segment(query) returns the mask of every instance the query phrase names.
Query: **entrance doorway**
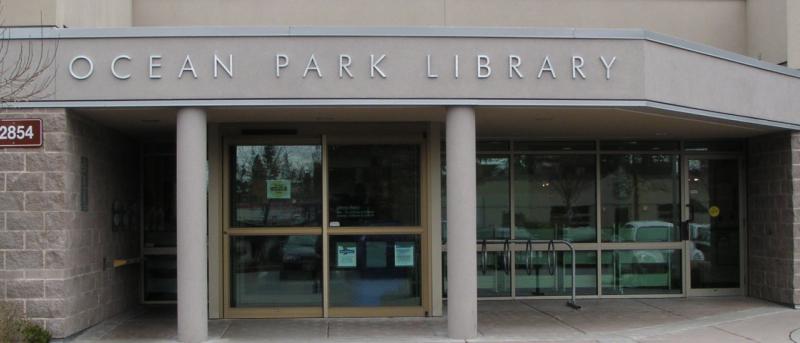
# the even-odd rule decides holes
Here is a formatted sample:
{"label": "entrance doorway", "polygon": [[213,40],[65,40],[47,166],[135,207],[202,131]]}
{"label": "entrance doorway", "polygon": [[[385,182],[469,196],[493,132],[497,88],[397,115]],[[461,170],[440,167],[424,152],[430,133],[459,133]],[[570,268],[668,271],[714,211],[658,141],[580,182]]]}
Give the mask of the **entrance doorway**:
{"label": "entrance doorway", "polygon": [[424,167],[424,145],[422,140],[393,142],[338,139],[323,136],[309,139],[231,138],[225,140],[223,235],[224,316],[230,318],[373,316],[423,316],[429,309],[427,236]]}
{"label": "entrance doorway", "polygon": [[687,258],[690,271],[688,285],[690,295],[741,294],[743,280],[742,268],[743,264],[743,226],[741,213],[742,207],[740,161],[736,157],[716,156],[695,157],[687,157],[685,180],[686,184],[687,220],[684,225],[685,235],[687,239]]}

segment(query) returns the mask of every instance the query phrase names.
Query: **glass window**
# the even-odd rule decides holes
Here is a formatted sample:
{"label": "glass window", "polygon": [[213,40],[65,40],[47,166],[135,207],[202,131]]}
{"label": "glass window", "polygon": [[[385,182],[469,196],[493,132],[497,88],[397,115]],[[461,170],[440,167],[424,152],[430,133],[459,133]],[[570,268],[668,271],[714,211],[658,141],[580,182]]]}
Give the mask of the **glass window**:
{"label": "glass window", "polygon": [[175,210],[176,202],[176,160],[174,155],[144,155],[143,160],[143,181],[142,185],[144,210],[143,216],[144,248],[159,247],[176,247],[176,214]]}
{"label": "glass window", "polygon": [[477,156],[477,171],[476,175],[477,183],[477,239],[510,238],[510,204],[509,175],[509,158],[505,155],[502,156]]}
{"label": "glass window", "polygon": [[663,242],[679,240],[680,202],[680,195],[678,156],[674,155],[652,154],[623,154],[619,155],[601,155],[602,239],[606,242]]}
{"label": "glass window", "polygon": [[330,240],[330,306],[345,307],[415,306],[421,305],[421,262],[420,239],[418,235],[331,235]]}
{"label": "glass window", "polygon": [[230,298],[231,307],[287,307],[322,306],[322,274],[321,241],[319,236],[311,235],[293,235],[291,236],[231,236],[230,241]]}
{"label": "glass window", "polygon": [[680,147],[680,143],[676,141],[643,141],[633,140],[631,141],[604,141],[600,143],[601,150],[631,151],[661,151],[678,150]]}
{"label": "glass window", "polygon": [[144,301],[173,301],[177,300],[177,264],[175,255],[149,255],[144,257]]}
{"label": "glass window", "polygon": [[518,155],[515,161],[515,239],[561,239],[579,242],[596,242],[596,155]]}
{"label": "glass window", "polygon": [[595,141],[529,141],[527,142],[514,142],[514,149],[517,151],[588,151],[595,150]]}
{"label": "glass window", "polygon": [[442,244],[445,244],[447,241],[447,194],[446,189],[447,179],[447,171],[446,154],[443,142],[440,154],[441,158],[441,177],[440,181],[441,203],[441,230]]}
{"label": "glass window", "polygon": [[508,151],[510,146],[509,141],[478,141],[476,144],[477,151]]}
{"label": "glass window", "polygon": [[232,177],[231,184],[231,227],[288,227],[321,226],[321,147],[310,145],[306,146],[280,145],[240,145],[231,148]]}
{"label": "glass window", "polygon": [[483,254],[479,251],[477,254],[477,275],[478,297],[506,297],[511,296],[511,288],[510,261],[506,261],[504,252],[500,251],[488,251],[484,261]]}
{"label": "glass window", "polygon": [[681,294],[681,250],[615,250],[615,251],[602,251],[602,272],[603,294],[617,295],[632,294]]}
{"label": "glass window", "polygon": [[330,215],[332,226],[376,226],[418,226],[420,222],[420,153],[418,145],[333,145],[329,147],[330,171]]}
{"label": "glass window", "polygon": [[[572,295],[572,255],[570,251],[556,251],[555,258],[546,251],[533,251],[529,253],[524,251],[515,252],[516,273],[516,296],[543,296]],[[576,295],[597,295],[597,253],[593,251],[576,251]]]}
{"label": "glass window", "polygon": [[684,143],[684,150],[694,152],[740,152],[744,150],[744,142],[736,140],[730,141],[729,139],[724,141],[689,141]]}

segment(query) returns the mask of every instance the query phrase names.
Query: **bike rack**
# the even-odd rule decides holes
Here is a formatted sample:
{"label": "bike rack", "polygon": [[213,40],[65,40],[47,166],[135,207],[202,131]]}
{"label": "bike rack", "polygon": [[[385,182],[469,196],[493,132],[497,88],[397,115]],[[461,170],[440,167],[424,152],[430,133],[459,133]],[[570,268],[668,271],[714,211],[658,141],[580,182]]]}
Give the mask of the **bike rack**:
{"label": "bike rack", "polygon": [[487,252],[487,244],[503,244],[503,251],[504,273],[510,274],[510,263],[512,263],[512,258],[511,243],[525,243],[526,265],[526,271],[530,276],[532,272],[533,250],[533,244],[547,244],[548,270],[551,275],[555,275],[556,259],[556,244],[562,244],[566,246],[570,249],[572,256],[572,291],[571,298],[566,305],[578,311],[582,307],[576,303],[576,250],[571,242],[563,240],[552,240],[496,239],[485,239],[477,241],[481,244],[481,271],[484,276],[486,274]]}

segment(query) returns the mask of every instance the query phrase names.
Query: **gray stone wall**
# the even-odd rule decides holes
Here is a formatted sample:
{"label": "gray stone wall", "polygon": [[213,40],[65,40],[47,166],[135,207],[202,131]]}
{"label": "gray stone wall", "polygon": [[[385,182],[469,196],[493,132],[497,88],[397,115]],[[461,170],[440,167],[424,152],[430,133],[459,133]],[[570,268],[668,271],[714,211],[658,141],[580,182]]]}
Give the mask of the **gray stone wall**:
{"label": "gray stone wall", "polygon": [[781,303],[795,305],[800,303],[800,133],[788,133],[784,132],[752,138],[748,141],[747,171],[747,197],[748,287],[748,295]]}
{"label": "gray stone wall", "polygon": [[[44,127],[44,145],[40,148],[0,148],[0,254],[3,258],[0,273],[0,299],[17,304],[29,318],[42,324],[57,337],[65,337],[135,305],[138,298],[139,277],[138,266],[110,268],[110,259],[139,256],[139,232],[134,223],[122,228],[112,229],[111,216],[114,199],[135,211],[130,205],[138,203],[138,156],[135,143],[120,133],[63,110],[6,110],[0,113],[0,118],[42,118]],[[81,183],[80,164],[81,156],[89,159],[89,202],[88,211],[81,210],[80,193]]]}

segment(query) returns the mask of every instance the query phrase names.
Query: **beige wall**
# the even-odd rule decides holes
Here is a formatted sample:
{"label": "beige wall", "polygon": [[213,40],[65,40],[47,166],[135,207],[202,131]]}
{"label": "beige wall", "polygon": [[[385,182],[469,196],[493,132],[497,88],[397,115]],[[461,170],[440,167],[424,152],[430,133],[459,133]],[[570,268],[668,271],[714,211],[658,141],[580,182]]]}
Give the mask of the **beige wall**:
{"label": "beige wall", "polygon": [[800,68],[800,1],[792,0],[787,3],[787,54],[788,66],[791,68]]}
{"label": "beige wall", "polygon": [[[787,56],[787,0],[747,0],[747,55],[775,64],[786,62]],[[788,2],[792,2],[796,0],[789,0]]]}
{"label": "beige wall", "polygon": [[14,26],[35,26],[39,25],[52,26],[56,25],[57,19],[56,0],[2,0],[0,3],[2,10],[1,16],[3,25]]}
{"label": "beige wall", "polygon": [[39,25],[52,26],[81,27],[123,27],[131,25],[132,13],[132,0],[0,0],[4,7],[2,16],[4,20],[4,25],[15,26],[35,26]]}
{"label": "beige wall", "polygon": [[289,1],[267,0],[135,0],[133,4],[133,25],[139,26],[228,25],[254,26],[510,26],[612,28],[642,28],[710,45],[730,51],[745,53],[747,48],[746,2],[742,0],[512,0],[495,1],[475,0],[297,0]]}

